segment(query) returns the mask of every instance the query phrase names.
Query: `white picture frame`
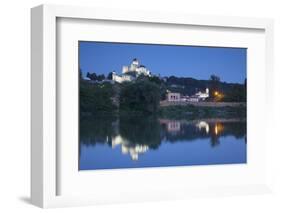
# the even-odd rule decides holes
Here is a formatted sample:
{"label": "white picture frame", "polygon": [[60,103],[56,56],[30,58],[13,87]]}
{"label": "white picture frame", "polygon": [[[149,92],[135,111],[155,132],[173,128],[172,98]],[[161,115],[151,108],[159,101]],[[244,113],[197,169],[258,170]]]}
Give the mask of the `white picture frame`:
{"label": "white picture frame", "polygon": [[[198,15],[156,13],[143,11],[127,11],[107,9],[66,6],[42,5],[31,9],[31,28],[32,83],[31,94],[32,98],[31,109],[32,114],[31,123],[31,197],[32,203],[43,208],[64,206],[87,205],[102,203],[107,203],[150,200],[180,199],[189,197],[204,196],[261,193],[270,191],[270,180],[269,161],[265,161],[261,169],[254,168],[260,176],[250,184],[246,181],[207,187],[200,187],[200,182],[192,182],[193,188],[188,187],[180,189],[177,185],[171,184],[166,190],[164,183],[159,184],[158,188],[162,186],[162,190],[153,189],[154,191],[148,195],[141,191],[137,194],[129,190],[115,189],[120,191],[109,196],[105,193],[110,194],[110,190],[102,194],[94,196],[82,191],[79,195],[71,194],[58,194],[58,184],[62,184],[59,176],[61,168],[57,162],[61,158],[57,143],[59,133],[57,128],[58,116],[58,87],[60,82],[57,78],[58,63],[57,59],[58,43],[57,39],[58,33],[58,20],[62,18],[72,20],[91,20],[112,21],[136,23],[149,23],[170,27],[172,31],[174,26],[194,26],[223,29],[228,31],[237,30],[256,30],[262,32],[263,36],[260,41],[265,42],[262,46],[264,51],[263,65],[260,69],[260,75],[265,76],[265,80],[259,77],[252,84],[254,89],[260,81],[265,83],[260,89],[266,99],[261,102],[260,110],[269,113],[264,113],[265,132],[260,133],[263,139],[261,148],[255,152],[264,160],[269,154],[261,149],[268,146],[270,131],[269,125],[273,117],[272,111],[273,99],[271,92],[273,88],[273,21],[269,19],[206,16]],[[130,174],[137,178],[140,175],[145,175],[149,172],[155,175],[161,175],[174,172],[170,178],[176,178],[176,174],[181,175],[185,168],[183,166],[180,171],[173,168],[165,168],[161,169],[151,168],[145,171],[137,170]],[[122,175],[119,170],[106,173],[114,178]],[[202,167],[204,175],[213,172],[210,168]],[[118,196],[119,192],[127,195]],[[249,118],[254,119],[251,112]],[[73,188],[68,191],[78,189]],[[149,41],[149,37],[145,38]]]}

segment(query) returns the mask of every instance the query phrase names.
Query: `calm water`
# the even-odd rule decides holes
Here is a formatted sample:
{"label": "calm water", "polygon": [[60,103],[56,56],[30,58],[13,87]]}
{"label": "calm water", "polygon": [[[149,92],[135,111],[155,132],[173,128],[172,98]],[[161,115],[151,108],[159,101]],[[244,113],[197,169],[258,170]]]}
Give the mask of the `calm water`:
{"label": "calm water", "polygon": [[79,166],[80,170],[108,169],[119,168],[130,168],[149,167],[172,166],[197,165],[246,163],[246,122],[236,120],[214,119],[199,120],[195,121],[159,119],[154,117],[121,117],[121,118],[107,117],[91,118],[85,118],[80,121],[80,136],[79,153],[80,157]]}

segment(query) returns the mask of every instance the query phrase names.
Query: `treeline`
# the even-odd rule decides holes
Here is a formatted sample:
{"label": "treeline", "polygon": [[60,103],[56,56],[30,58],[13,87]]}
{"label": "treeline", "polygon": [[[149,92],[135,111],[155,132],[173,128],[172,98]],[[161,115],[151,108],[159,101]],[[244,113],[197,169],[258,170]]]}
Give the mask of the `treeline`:
{"label": "treeline", "polygon": [[[210,96],[207,101],[228,102],[246,102],[246,79],[244,84],[237,84],[221,82],[219,76],[212,75],[209,80],[197,80],[192,78],[178,77],[173,76],[165,78],[160,78],[156,76],[151,77],[145,76],[139,76],[134,82],[125,82],[121,84],[118,83],[112,84],[108,82],[94,83],[82,80],[80,82],[80,110],[81,114],[114,113],[124,114],[131,113],[146,113],[150,114],[159,112],[159,102],[166,99],[167,90],[174,92],[178,92],[182,95],[186,95],[190,96],[199,91],[205,91],[206,88],[209,88]],[[91,79],[98,81],[101,79],[105,79],[104,75],[100,76],[94,73],[90,73],[86,75]],[[107,79],[110,78],[110,72]]]}
{"label": "treeline", "polygon": [[128,82],[120,84],[113,84],[105,82],[101,84],[95,84],[85,81],[80,81],[80,109],[81,115],[85,114],[116,113],[126,114],[129,113],[145,113],[149,114],[157,112],[159,108],[160,98],[161,100],[161,94],[165,92],[162,90],[160,82],[156,83],[154,78],[148,78],[139,78],[133,82]]}
{"label": "treeline", "polygon": [[113,100],[112,102],[112,97],[114,97],[115,93],[111,84],[108,83],[104,84],[94,84],[84,81],[80,81],[80,89],[79,93],[80,105],[80,115],[89,114],[95,114],[101,112],[107,113],[111,113],[117,109],[116,104],[115,106]]}
{"label": "treeline", "polygon": [[137,80],[136,82],[132,83],[126,83],[122,84],[121,88],[120,99],[120,110],[122,111],[126,111],[151,113],[156,112],[158,111],[161,95],[161,89],[160,85],[148,79],[144,80],[145,79],[141,80]]}
{"label": "treeline", "polygon": [[107,76],[107,77],[103,74],[99,75],[93,72],[94,73],[91,73],[87,72],[86,77],[93,81],[101,81],[106,79],[111,80],[112,80],[112,72],[110,72]]}

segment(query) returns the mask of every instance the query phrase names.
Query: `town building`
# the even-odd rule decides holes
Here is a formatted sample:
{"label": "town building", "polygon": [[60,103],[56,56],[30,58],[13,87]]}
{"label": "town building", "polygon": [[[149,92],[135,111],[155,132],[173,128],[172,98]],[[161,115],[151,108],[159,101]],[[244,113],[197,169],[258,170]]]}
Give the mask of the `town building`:
{"label": "town building", "polygon": [[205,101],[209,96],[209,90],[207,87],[204,93],[200,91],[195,94],[191,96],[184,96],[179,93],[167,91],[167,101],[170,102],[194,102]]}
{"label": "town building", "polygon": [[209,90],[210,89],[206,88],[205,92],[202,92],[200,91],[195,94],[191,96],[186,100],[189,102],[194,102],[205,101],[209,96]]}
{"label": "town building", "polygon": [[178,93],[168,92],[167,95],[167,100],[170,102],[177,102],[181,101],[181,97],[180,93]]}
{"label": "town building", "polygon": [[196,95],[199,99],[204,100],[209,97],[209,90],[210,89],[206,88],[205,92],[202,92],[200,91],[195,94],[195,97]]}

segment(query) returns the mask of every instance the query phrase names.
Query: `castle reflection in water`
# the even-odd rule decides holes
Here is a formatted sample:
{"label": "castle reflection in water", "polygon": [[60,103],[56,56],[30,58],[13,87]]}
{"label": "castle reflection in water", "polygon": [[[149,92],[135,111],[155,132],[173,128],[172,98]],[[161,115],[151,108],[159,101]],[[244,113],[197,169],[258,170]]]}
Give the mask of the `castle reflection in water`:
{"label": "castle reflection in water", "polygon": [[130,154],[132,160],[138,160],[139,154],[142,154],[148,151],[149,150],[149,146],[144,144],[134,144],[132,147],[130,141],[126,140],[126,138],[124,138],[120,135],[118,135],[112,137],[112,141],[111,144],[112,148],[115,148],[117,146],[121,146],[121,150],[122,154]]}
{"label": "castle reflection in water", "polygon": [[228,136],[232,136],[236,139],[243,139],[246,144],[246,122],[241,120],[233,119],[205,119],[193,121],[183,120],[178,120],[160,119],[153,117],[149,117],[145,118],[141,117],[121,117],[117,118],[111,117],[98,117],[94,118],[81,120],[80,133],[80,155],[84,155],[81,152],[81,146],[89,146],[104,145],[125,155],[129,155],[132,161],[138,161],[141,157],[143,155],[151,150],[158,150],[162,144],[168,143],[172,144],[181,143],[195,142],[199,139],[208,139],[211,147],[217,147],[221,143],[221,139]]}

